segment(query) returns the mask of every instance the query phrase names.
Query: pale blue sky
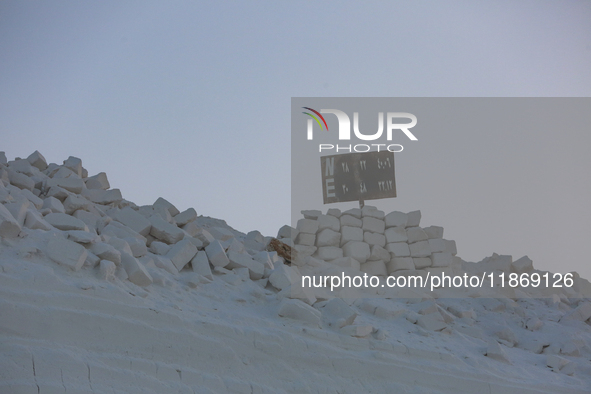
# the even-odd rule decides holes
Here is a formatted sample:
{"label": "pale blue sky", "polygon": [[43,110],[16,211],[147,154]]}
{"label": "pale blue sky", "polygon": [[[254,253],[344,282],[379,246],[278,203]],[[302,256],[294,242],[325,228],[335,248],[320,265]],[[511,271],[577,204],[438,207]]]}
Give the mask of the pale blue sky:
{"label": "pale blue sky", "polygon": [[[79,156],[90,173],[106,171],[113,187],[121,187],[124,197],[139,204],[149,204],[162,195],[182,209],[193,206],[200,214],[221,218],[240,231],[258,230],[273,236],[280,226],[290,222],[290,98],[312,96],[428,96],[532,97],[591,96],[591,3],[587,1],[365,1],[361,2],[181,1],[4,1],[0,3],[0,147],[10,159],[40,150],[49,161],[60,163],[70,155]],[[420,206],[426,223],[445,226],[447,236],[456,240],[461,257],[476,261],[495,251],[519,256],[525,254],[557,271],[576,268],[591,278],[587,246],[589,238],[589,158],[580,158],[580,168],[559,184],[569,198],[552,203],[547,223],[556,230],[546,238],[519,242],[505,235],[498,212],[482,212],[475,217],[452,197],[460,184]],[[471,163],[449,165],[449,170],[464,176],[479,200],[470,210],[503,199],[515,226],[525,230],[533,224],[520,211],[530,197],[526,181],[516,202],[506,198],[506,194],[488,187],[490,179],[472,176]],[[465,146],[476,162],[488,138],[476,138]],[[555,163],[571,162],[574,152],[566,147],[551,151]],[[443,211],[459,213],[447,223],[436,222]],[[536,160],[537,155],[524,143],[523,161]],[[475,232],[484,222],[493,229],[478,238]],[[425,171],[420,182],[440,184]],[[577,135],[588,147],[589,135]],[[490,177],[501,176],[491,168]],[[555,208],[565,208],[562,216]]]}

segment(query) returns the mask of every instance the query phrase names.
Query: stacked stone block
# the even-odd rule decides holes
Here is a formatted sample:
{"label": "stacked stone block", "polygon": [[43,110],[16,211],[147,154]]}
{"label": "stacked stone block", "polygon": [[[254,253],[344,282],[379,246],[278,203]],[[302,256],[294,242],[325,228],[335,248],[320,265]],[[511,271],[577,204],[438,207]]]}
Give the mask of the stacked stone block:
{"label": "stacked stone block", "polygon": [[362,272],[377,276],[398,275],[420,270],[432,270],[451,267],[457,252],[455,241],[443,239],[443,228],[438,226],[420,227],[421,211],[405,213],[396,211],[386,214],[373,206],[365,206],[361,209],[355,208],[343,212],[334,208],[329,209],[325,215],[318,211],[302,211],[304,218],[298,221],[297,228],[292,230],[297,233],[294,246],[300,250],[306,249],[312,257],[342,266],[342,258],[351,258],[358,262]]}

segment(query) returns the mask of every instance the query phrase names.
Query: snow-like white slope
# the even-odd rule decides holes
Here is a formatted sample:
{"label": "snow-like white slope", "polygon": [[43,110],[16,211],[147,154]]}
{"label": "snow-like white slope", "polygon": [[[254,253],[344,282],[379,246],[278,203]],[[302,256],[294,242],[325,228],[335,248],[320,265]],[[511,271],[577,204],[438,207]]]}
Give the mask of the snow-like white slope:
{"label": "snow-like white slope", "polygon": [[[19,223],[18,235],[10,234],[10,226],[0,227],[4,233],[0,245],[0,393],[430,393],[591,393],[591,328],[587,315],[589,303],[577,289],[555,291],[554,296],[532,297],[533,292],[523,289],[516,294],[493,293],[493,297],[451,297],[445,289],[413,298],[347,298],[345,312],[357,315],[341,329],[332,324],[327,301],[319,297],[311,307],[299,300],[290,301],[291,292],[280,291],[267,279],[275,270],[294,269],[272,253],[273,261],[260,279],[252,280],[257,268],[212,269],[210,280],[195,272],[197,261],[191,256],[182,259],[180,272],[170,265],[181,260],[160,241],[169,236],[155,231],[140,235],[121,223],[139,224],[119,216],[122,208],[127,206],[152,218],[156,215],[172,225],[182,227],[194,245],[218,242],[230,253],[253,257],[266,247],[259,233],[247,236],[232,229],[220,220],[176,212],[161,201],[154,208],[138,207],[120,198],[110,202],[92,202],[100,193],[86,191],[85,187],[104,185],[100,179],[75,174],[75,165],[32,170],[23,163],[0,164],[0,180],[8,168],[33,180],[32,190],[27,189],[27,180],[13,174],[0,188],[0,198],[15,222]],[[52,193],[71,211],[67,216],[85,218],[89,223],[84,230],[60,230],[43,222],[51,212],[24,190],[28,190],[44,203]],[[119,254],[133,259],[132,265],[114,264],[115,275],[104,270],[110,263],[93,259],[92,244],[114,244]],[[73,268],[68,262],[50,258],[50,243],[58,239],[69,239],[64,248],[76,252],[78,245],[83,245],[84,264]],[[278,315],[287,300],[322,315],[319,324]],[[47,188],[59,171],[84,182],[81,193]],[[351,335],[351,327],[370,329],[357,337]],[[120,223],[108,228],[114,216]],[[52,184],[73,185],[59,179]],[[37,155],[28,161],[40,164]],[[59,258],[71,258],[64,252]],[[467,270],[477,269],[465,263]],[[81,205],[73,211],[72,203]]]}
{"label": "snow-like white slope", "polygon": [[[96,277],[91,270],[83,270],[74,274],[40,256],[23,256],[21,251],[39,244],[34,235],[11,248],[3,248],[0,281],[1,300],[2,366],[1,393],[65,392],[86,393],[299,392],[457,392],[480,393],[509,392],[586,393],[591,387],[589,380],[590,367],[580,370],[576,377],[553,373],[545,366],[545,356],[533,354],[520,349],[506,349],[512,366],[482,356],[485,342],[460,333],[429,333],[402,319],[384,320],[362,314],[362,318],[388,332],[386,340],[352,338],[331,330],[314,328],[300,322],[277,317],[278,301],[273,293],[248,280],[232,286],[218,277],[212,282],[194,289],[183,284],[183,274],[165,285],[141,289],[129,283],[110,283]],[[485,320],[494,321],[499,317],[490,316]]]}

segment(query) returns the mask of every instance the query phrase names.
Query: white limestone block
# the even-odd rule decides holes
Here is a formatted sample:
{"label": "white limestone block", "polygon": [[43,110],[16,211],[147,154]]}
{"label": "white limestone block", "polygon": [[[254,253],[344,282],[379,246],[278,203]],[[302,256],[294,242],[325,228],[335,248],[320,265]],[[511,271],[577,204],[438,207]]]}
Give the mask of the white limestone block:
{"label": "white limestone block", "polygon": [[100,260],[100,258],[91,252],[87,250],[87,257],[84,262],[83,267],[87,267],[94,268],[99,264]]}
{"label": "white limestone block", "polygon": [[[317,251],[318,248],[316,246],[296,245],[295,244],[294,248],[296,252],[296,258],[292,260],[292,264],[293,263],[297,265],[305,264],[306,259]],[[341,253],[342,255],[342,250]]]}
{"label": "white limestone block", "polygon": [[285,289],[293,285],[299,285],[300,276],[293,268],[283,264],[278,264],[269,276],[269,281],[276,289],[281,290]]}
{"label": "white limestone block", "polygon": [[513,262],[512,265],[512,272],[519,273],[519,274],[524,273],[531,272],[533,269],[533,264],[532,260],[527,257],[529,256],[524,256],[519,259]]}
{"label": "white limestone block", "polygon": [[113,246],[107,243],[101,242],[97,242],[90,245],[89,250],[100,258],[104,260],[108,260],[113,262],[118,266],[121,262],[121,252],[113,247]]}
{"label": "white limestone block", "polygon": [[379,245],[374,245],[370,247],[371,253],[369,260],[376,261],[378,260],[389,261],[391,258],[390,252],[381,246]]}
{"label": "white limestone block", "polygon": [[298,230],[288,225],[283,225],[279,230],[277,236],[277,238],[281,239],[282,238],[287,238],[296,239],[299,232]]}
{"label": "white limestone block", "polygon": [[394,243],[388,243],[386,246],[386,250],[396,257],[406,257],[411,256],[411,252],[409,246],[406,242],[398,242]]}
{"label": "white limestone block", "polygon": [[225,228],[219,227],[213,227],[209,229],[209,233],[216,239],[222,242],[233,239],[235,237],[233,233],[229,230]]}
{"label": "white limestone block", "polygon": [[444,240],[440,238],[430,238],[432,239],[428,239],[430,249],[432,253],[443,252],[447,251],[446,250],[447,245],[445,241],[446,240]]}
{"label": "white limestone block", "polygon": [[191,261],[193,271],[198,274],[210,280],[213,280],[213,276],[211,270],[210,264],[205,251],[198,251],[194,258]]}
{"label": "white limestone block", "polygon": [[362,227],[364,231],[369,231],[371,232],[384,234],[385,230],[385,224],[384,220],[377,219],[373,217],[364,217],[362,220]]}
{"label": "white limestone block", "polygon": [[386,267],[388,274],[392,274],[394,272],[402,270],[415,270],[413,259],[410,257],[394,257],[391,261],[387,262]]}
{"label": "white limestone block", "polygon": [[109,260],[100,260],[99,267],[100,277],[104,279],[109,281],[114,280],[115,276],[116,268],[116,264]]}
{"label": "white limestone block", "polygon": [[386,238],[383,234],[375,233],[369,231],[365,231],[364,234],[363,241],[370,245],[370,246],[377,245],[384,247],[386,246]]}
{"label": "white limestone block", "polygon": [[98,230],[99,228],[99,224],[103,227],[109,223],[112,219],[108,217],[103,218],[97,214],[85,211],[80,210],[75,212],[72,216],[82,221],[91,229]]}
{"label": "white limestone block", "polygon": [[410,227],[406,229],[406,231],[408,239],[408,243],[411,244],[416,242],[428,240],[428,238],[426,234],[421,227]]}
{"label": "white limestone block", "polygon": [[408,212],[407,216],[407,220],[406,227],[416,227],[420,225],[421,215],[420,209],[416,211]]}
{"label": "white limestone block", "polygon": [[364,233],[362,227],[344,226],[341,229],[341,238],[340,242],[341,246],[351,241],[363,241],[363,235]]}
{"label": "white limestone block", "polygon": [[341,257],[330,261],[331,264],[347,269],[352,269],[356,271],[360,271],[360,269],[361,265],[359,261],[352,257]]}
{"label": "white limestone block", "polygon": [[166,257],[170,258],[173,264],[174,264],[178,271],[181,271],[185,265],[193,259],[197,253],[197,248],[188,240],[184,239],[176,243],[175,243],[166,255]]}
{"label": "white limestone block", "polygon": [[0,164],[7,164],[7,159],[4,151],[0,151]]}
{"label": "white limestone block", "polygon": [[184,231],[192,237],[195,237],[199,232],[200,231],[200,227],[196,224],[197,223],[193,221],[181,226],[181,227],[183,231]]}
{"label": "white limestone block", "polygon": [[230,263],[225,267],[229,269],[240,268],[247,268],[250,276],[250,280],[258,280],[262,278],[265,272],[264,265],[261,263],[252,259],[247,253],[242,253],[228,252],[228,258]]}
{"label": "white limestone block", "polygon": [[385,216],[385,224],[387,228],[394,227],[400,227],[404,228],[408,225],[407,224],[408,217],[406,213],[395,211],[393,211]]}
{"label": "white limestone block", "polygon": [[328,261],[343,257],[343,250],[340,248],[332,246],[327,246],[323,247],[318,247],[316,253],[316,257],[322,260]]}
{"label": "white limestone block", "polygon": [[427,235],[429,239],[439,239],[443,237],[443,231],[444,231],[443,227],[437,226],[430,226],[423,229],[424,231]]}
{"label": "white limestone block", "polygon": [[101,172],[96,175],[87,178],[85,184],[86,182],[86,187],[89,189],[95,189],[106,190],[110,188],[110,185],[107,176],[105,172]]}
{"label": "white limestone block", "polygon": [[13,238],[17,237],[21,230],[21,227],[17,221],[12,215],[11,213],[4,205],[0,204],[0,236],[4,238]]}
{"label": "white limestone block", "polygon": [[43,217],[49,224],[58,229],[63,231],[72,230],[87,230],[86,224],[82,221],[71,216],[63,213],[51,213]]}
{"label": "white limestone block", "polygon": [[70,169],[66,167],[60,166],[58,169],[51,174],[51,178],[74,178],[79,179],[81,178],[77,173]]}
{"label": "white limestone block", "polygon": [[[343,252],[345,257],[351,257],[360,262],[361,263],[365,263],[371,255],[370,248],[368,244],[364,242],[355,241],[351,241],[343,246]],[[373,219],[372,217],[368,219]]]}
{"label": "white limestone block", "polygon": [[67,160],[63,161],[63,165],[71,170],[75,173],[80,177],[82,176],[82,160],[76,157],[70,156]]}
{"label": "white limestone block", "polygon": [[453,240],[444,240],[446,244],[446,249],[445,251],[450,253],[454,256],[456,256],[457,252],[456,242]]}
{"label": "white limestone block", "polygon": [[194,221],[197,217],[197,214],[194,208],[188,208],[188,209],[182,212],[175,216],[174,217],[175,223],[176,221],[177,226],[183,226],[190,222]]}
{"label": "white limestone block", "polygon": [[12,170],[17,172],[22,173],[28,176],[33,176],[34,174],[39,172],[38,169],[34,168],[28,160],[18,158],[13,161],[8,162],[8,167]]}
{"label": "white limestone block", "polygon": [[365,205],[362,209],[362,217],[372,217],[377,219],[384,220],[385,218],[385,213],[382,211],[373,206]]}
{"label": "white limestone block", "polygon": [[66,232],[69,240],[79,243],[84,244],[90,244],[99,240],[99,237],[94,233],[78,230],[71,230]]}
{"label": "white limestone block", "polygon": [[44,171],[47,167],[47,163],[46,160],[42,154],[37,150],[27,157],[27,161],[33,166],[40,170],[40,171]]}
{"label": "white limestone block", "polygon": [[36,209],[41,209],[43,205],[43,200],[34,194],[34,193],[27,189],[23,189],[22,191],[21,189],[21,195],[25,197],[30,203],[34,205]]}
{"label": "white limestone block", "polygon": [[61,201],[62,203],[70,194],[70,192],[60,187],[55,186],[50,188],[49,189],[46,193],[46,197],[54,197]]}
{"label": "white limestone block", "polygon": [[337,232],[340,231],[340,220],[336,217],[329,215],[320,215],[318,218],[318,224],[319,226],[318,231],[321,231],[325,229],[330,229]]}
{"label": "white limestone block", "polygon": [[169,258],[164,256],[156,255],[150,255],[153,259],[155,266],[166,271],[175,276],[179,273],[175,266]]}
{"label": "white limestone block", "polygon": [[84,197],[76,195],[69,195],[63,203],[64,208],[66,214],[72,215],[75,211],[80,210],[90,210],[92,203]]}
{"label": "white limestone block", "polygon": [[46,180],[45,184],[45,188],[48,189],[54,187],[59,187],[76,194],[80,194],[85,186],[83,180],[79,178],[69,177],[71,178],[50,178]]}
{"label": "white limestone block", "polygon": [[415,268],[419,270],[422,269],[432,266],[432,262],[431,258],[427,257],[415,257],[414,256],[413,261]]}
{"label": "white limestone block", "polygon": [[174,244],[178,242],[183,239],[185,235],[183,231],[177,227],[165,221],[159,216],[156,215],[149,218],[151,226],[150,231],[150,235],[160,240],[170,244]]}
{"label": "white limestone block", "polygon": [[339,219],[340,221],[341,229],[346,226],[353,227],[362,227],[362,220],[351,215],[345,214],[343,214]]}
{"label": "white limestone block", "polygon": [[107,225],[100,229],[100,235],[107,235],[123,239],[134,238],[144,244],[147,242],[146,238],[138,233],[132,229],[128,227],[123,224],[116,221],[110,221]]}
{"label": "white limestone block", "polygon": [[22,173],[17,172],[9,168],[8,171],[8,177],[11,184],[21,189],[27,189],[31,191],[35,188],[35,182],[28,176]]}
{"label": "white limestone block", "polygon": [[438,253],[433,253],[431,256],[432,263],[432,267],[450,267],[452,263],[452,257],[451,253],[445,252],[436,252]]}
{"label": "white limestone block", "polygon": [[316,246],[320,247],[323,246],[336,246],[336,247],[340,246],[341,236],[340,232],[335,231],[330,228],[325,228],[319,232],[316,237]]}
{"label": "white limestone block", "polygon": [[133,237],[127,237],[123,239],[128,243],[128,244],[132,252],[132,255],[137,258],[141,257],[147,254],[148,253],[148,249],[146,245],[146,241]]}
{"label": "white limestone block", "polygon": [[327,210],[327,215],[329,215],[333,216],[337,218],[340,218],[341,214],[342,214],[340,209],[335,208],[331,208]]}
{"label": "white limestone block", "polygon": [[153,283],[153,279],[142,263],[139,262],[136,258],[131,255],[127,253],[121,253],[121,265],[125,270],[128,276],[128,280],[137,285],[143,287],[147,286]]}
{"label": "white limestone block", "polygon": [[314,308],[299,300],[286,298],[281,302],[278,314],[280,316],[302,321],[310,324],[316,327],[320,327],[321,319],[321,313]]}
{"label": "white limestone block", "polygon": [[410,252],[412,257],[429,257],[431,254],[431,252],[428,241],[420,241],[409,245]]}
{"label": "white limestone block", "polygon": [[126,253],[130,255],[133,255],[128,243],[123,239],[118,238],[113,236],[114,237],[109,237],[106,241],[108,244],[112,246],[121,253],[121,254]]}
{"label": "white limestone block", "polygon": [[300,233],[302,232],[310,234],[315,234],[318,230],[319,225],[318,221],[310,219],[299,219],[296,228]]}
{"label": "white limestone block", "polygon": [[43,216],[39,212],[34,209],[29,209],[27,212],[24,227],[31,229],[49,230],[52,228],[50,224],[44,220]]}
{"label": "white limestone block", "polygon": [[130,207],[127,207],[120,210],[116,210],[109,214],[112,218],[130,228],[143,236],[147,236],[150,232],[152,225],[150,221],[146,218]]}
{"label": "white limestone block", "polygon": [[201,228],[199,228],[197,232],[193,237],[198,239],[202,242],[203,246],[204,248],[216,239],[206,230]]}
{"label": "white limestone block", "polygon": [[386,242],[389,243],[406,242],[408,241],[408,237],[406,231],[406,229],[402,226],[398,226],[394,227],[386,228],[385,232]]}
{"label": "white limestone block", "polygon": [[353,208],[343,212],[343,215],[349,215],[359,219],[363,218],[362,217],[362,213],[361,209],[357,208]]}
{"label": "white limestone block", "polygon": [[106,205],[121,202],[123,199],[120,190],[118,189],[103,190],[99,189],[83,189],[82,195],[91,201],[97,204]]}
{"label": "white limestone block", "polygon": [[154,202],[153,207],[162,207],[166,209],[170,214],[173,217],[179,214],[180,212],[174,205],[165,199],[161,197],[160,197]]}
{"label": "white limestone block", "polygon": [[322,308],[321,312],[323,320],[327,322],[329,326],[339,328],[353,324],[354,321],[358,315],[356,311],[352,308],[341,298],[331,298]]}
{"label": "white limestone block", "polygon": [[14,219],[18,222],[20,227],[23,227],[25,222],[26,216],[29,209],[32,205],[28,200],[24,198],[19,196],[15,202],[4,204],[4,205],[12,215]]}
{"label": "white limestone block", "polygon": [[273,270],[274,268],[274,263],[273,259],[277,257],[278,257],[276,252],[261,251],[253,255],[253,259],[263,264],[266,269],[269,268],[267,269]]}
{"label": "white limestone block", "polygon": [[225,267],[229,264],[229,260],[226,254],[224,249],[219,241],[215,240],[209,244],[205,249],[208,258],[211,264],[215,267]]}
{"label": "white limestone block", "polygon": [[314,246],[316,242],[316,235],[302,232],[300,232],[295,240],[295,244],[310,246]]}
{"label": "white limestone block", "polygon": [[371,276],[384,276],[384,277],[388,276],[387,268],[385,262],[381,260],[375,261],[368,261],[360,266],[361,271],[366,273]]}
{"label": "white limestone block", "polygon": [[165,243],[158,241],[153,241],[150,245],[150,251],[155,254],[160,255],[165,255],[170,251],[171,247],[171,246]]}
{"label": "white limestone block", "polygon": [[317,220],[319,216],[323,215],[321,214],[323,213],[319,210],[302,210],[301,213],[304,217],[306,219]]}
{"label": "white limestone block", "polygon": [[47,246],[47,256],[52,260],[57,263],[68,267],[75,271],[79,270],[83,265],[87,257],[87,252],[84,247],[74,242],[70,241],[58,236],[51,238]]}

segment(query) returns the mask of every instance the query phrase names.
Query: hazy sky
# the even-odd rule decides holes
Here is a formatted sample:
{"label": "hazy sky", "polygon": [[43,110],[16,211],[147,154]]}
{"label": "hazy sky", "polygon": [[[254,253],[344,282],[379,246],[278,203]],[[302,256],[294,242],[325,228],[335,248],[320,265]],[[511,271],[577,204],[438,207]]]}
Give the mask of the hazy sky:
{"label": "hazy sky", "polygon": [[[121,187],[124,197],[139,204],[149,204],[162,195],[182,209],[194,207],[199,214],[220,218],[242,232],[257,229],[272,236],[280,226],[290,222],[290,97],[536,97],[591,96],[591,1],[362,1],[355,2],[187,1],[0,1],[0,147],[10,159],[40,150],[49,161],[60,163],[70,155],[81,157],[90,174],[106,171],[113,187]],[[511,150],[513,163],[542,164],[540,146],[544,146],[543,155],[569,173],[548,181],[548,187],[560,188],[563,198],[553,197],[546,212],[532,212],[529,202],[541,198],[528,177],[512,174],[510,189],[490,186],[492,181],[513,173],[495,172],[495,166],[475,175],[474,165],[504,143],[476,132],[473,138],[462,140],[460,162],[449,159],[430,163],[437,171],[454,173],[454,184],[445,183],[428,171],[421,172],[417,181],[441,191],[422,199],[423,223],[442,225],[464,259],[477,261],[494,251],[519,257],[527,253],[537,266],[562,271],[576,269],[591,278],[587,245],[591,237],[589,193],[591,160],[582,147],[589,147],[589,133],[566,134],[563,140],[532,134]],[[420,157],[426,164],[434,158]],[[408,154],[422,155],[419,149]],[[540,233],[539,226],[551,229]],[[515,234],[524,233],[522,242]]]}

